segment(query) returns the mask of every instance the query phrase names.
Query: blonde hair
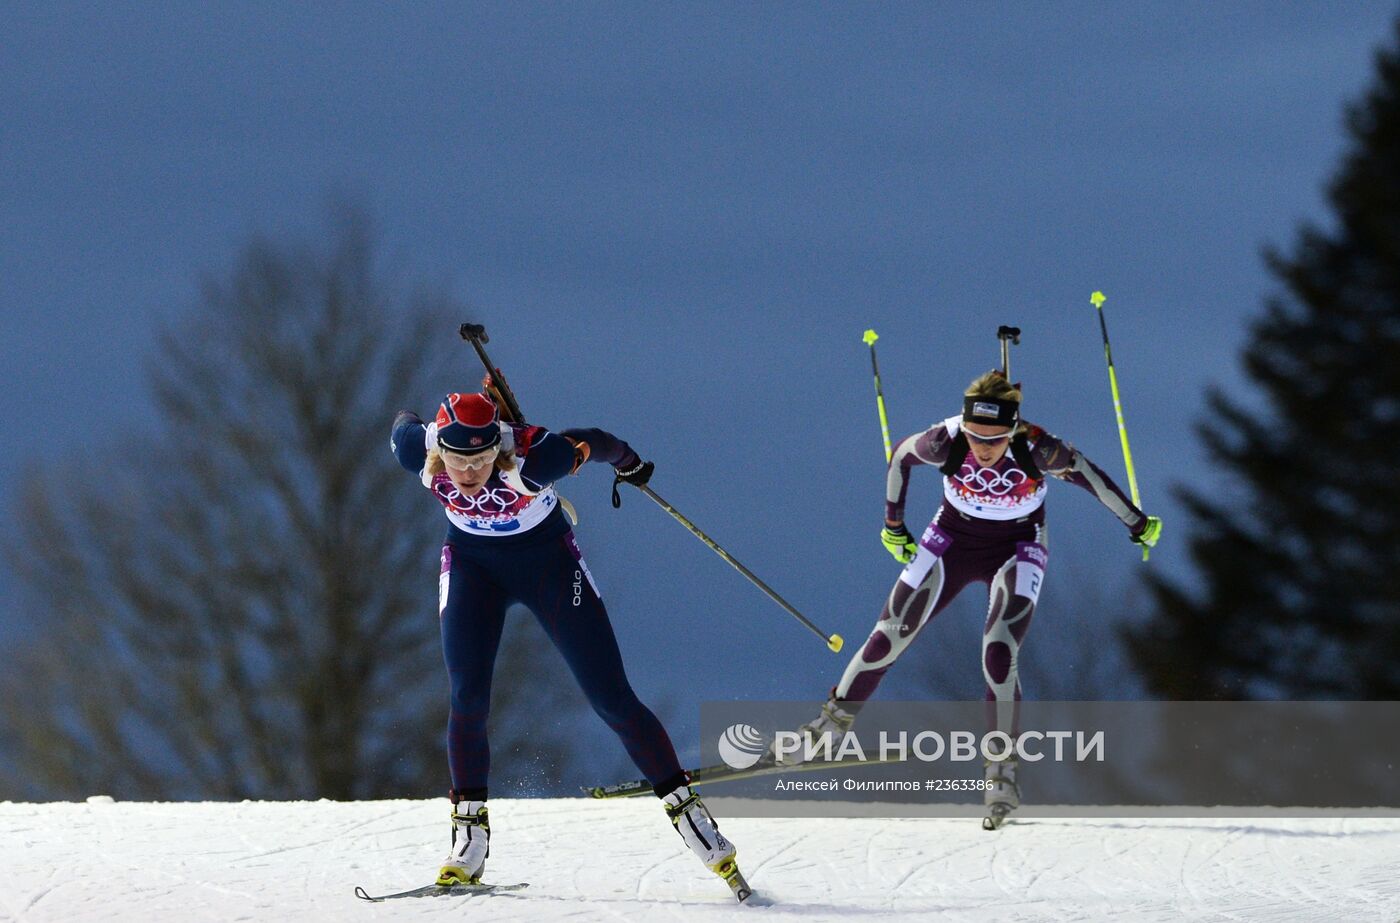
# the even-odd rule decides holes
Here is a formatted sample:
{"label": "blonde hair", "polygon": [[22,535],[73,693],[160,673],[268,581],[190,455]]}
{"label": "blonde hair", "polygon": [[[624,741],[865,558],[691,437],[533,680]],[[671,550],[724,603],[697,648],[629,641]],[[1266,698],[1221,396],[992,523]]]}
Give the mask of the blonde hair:
{"label": "blonde hair", "polygon": [[[446,472],[446,465],[437,446],[428,448],[425,464],[425,471],[430,478]],[[508,471],[516,469],[516,462],[513,452],[500,451],[496,456],[493,467],[497,471]]]}
{"label": "blonde hair", "polygon": [[[965,391],[964,396],[968,398],[983,398],[1014,401],[1019,404],[1022,399],[1022,392],[1008,380],[1000,370],[992,369],[973,380]],[[1026,424],[1022,420],[1015,431],[1020,432],[1025,430]]]}

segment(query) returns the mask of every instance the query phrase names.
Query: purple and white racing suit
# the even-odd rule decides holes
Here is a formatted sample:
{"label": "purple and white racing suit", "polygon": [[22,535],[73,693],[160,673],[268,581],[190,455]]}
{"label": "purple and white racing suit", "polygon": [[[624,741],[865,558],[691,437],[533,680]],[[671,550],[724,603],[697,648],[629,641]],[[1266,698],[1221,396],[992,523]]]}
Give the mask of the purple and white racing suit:
{"label": "purple and white racing suit", "polygon": [[[995,703],[996,727],[1006,730],[1015,725],[1015,704],[1021,697],[1017,663],[1045,575],[1049,555],[1043,503],[1048,475],[1088,490],[1134,533],[1145,527],[1146,517],[1103,472],[1069,444],[1032,424],[1024,424],[1030,456],[1042,475],[1034,478],[1018,464],[1009,449],[995,465],[983,469],[968,450],[957,473],[944,477],[944,499],[918,543],[917,555],[904,569],[890,593],[873,631],[848,665],[833,693],[838,701],[859,703],[871,698],[883,676],[932,617],[938,614],[971,582],[989,584],[989,607],[983,635],[982,660],[987,702]],[[909,472],[917,465],[945,466],[962,425],[957,415],[900,442],[893,453],[887,477],[886,518],[902,522]]]}

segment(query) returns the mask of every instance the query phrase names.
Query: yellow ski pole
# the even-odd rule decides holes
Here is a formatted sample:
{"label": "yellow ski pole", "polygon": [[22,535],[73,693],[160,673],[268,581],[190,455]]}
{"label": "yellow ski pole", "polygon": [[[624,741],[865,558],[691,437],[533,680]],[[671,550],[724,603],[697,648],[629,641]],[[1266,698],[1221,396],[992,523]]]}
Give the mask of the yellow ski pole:
{"label": "yellow ski pole", "polygon": [[867,329],[863,336],[863,340],[870,348],[877,402],[887,464],[891,461],[892,453],[886,409],[882,389],[881,379],[876,358],[875,343],[878,337],[874,329]]}
{"label": "yellow ski pole", "polygon": [[[1141,502],[1122,407],[1119,388],[1111,352],[1109,337],[1102,309],[1106,296],[1100,291],[1094,291],[1090,300],[1096,309],[1100,323],[1117,424],[1123,451],[1131,495],[1134,505],[1141,509]],[[1145,544],[1142,549],[1144,562],[1149,559],[1149,549]]]}

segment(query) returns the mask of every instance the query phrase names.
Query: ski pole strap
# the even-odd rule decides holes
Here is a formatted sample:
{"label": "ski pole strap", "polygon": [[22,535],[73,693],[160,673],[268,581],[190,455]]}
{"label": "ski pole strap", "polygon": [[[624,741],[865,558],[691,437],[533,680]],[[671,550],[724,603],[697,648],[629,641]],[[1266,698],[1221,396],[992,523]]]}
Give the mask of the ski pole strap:
{"label": "ski pole strap", "polygon": [[620,476],[615,475],[612,487],[612,492],[611,501],[614,509],[619,509],[621,505],[621,497],[617,486],[624,481]]}

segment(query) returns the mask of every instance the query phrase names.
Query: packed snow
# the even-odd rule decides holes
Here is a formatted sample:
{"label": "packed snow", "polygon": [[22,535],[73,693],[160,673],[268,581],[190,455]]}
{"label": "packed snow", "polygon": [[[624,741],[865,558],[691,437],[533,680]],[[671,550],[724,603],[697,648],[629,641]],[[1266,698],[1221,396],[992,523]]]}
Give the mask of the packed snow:
{"label": "packed snow", "polygon": [[379,921],[405,919],[680,921],[735,920],[738,914],[769,920],[1095,921],[1099,920],[1398,921],[1400,911],[1400,818],[1023,819],[997,832],[983,832],[975,819],[719,819],[757,896],[744,907],[686,851],[653,798],[602,802],[577,799],[492,801],[492,853],[485,878],[498,883],[530,882],[528,890],[512,894],[434,897],[370,904],[354,897],[355,885],[377,895],[430,883],[449,838],[446,799],[363,802],[124,803],[96,797],[85,803],[0,803],[0,921]]}

